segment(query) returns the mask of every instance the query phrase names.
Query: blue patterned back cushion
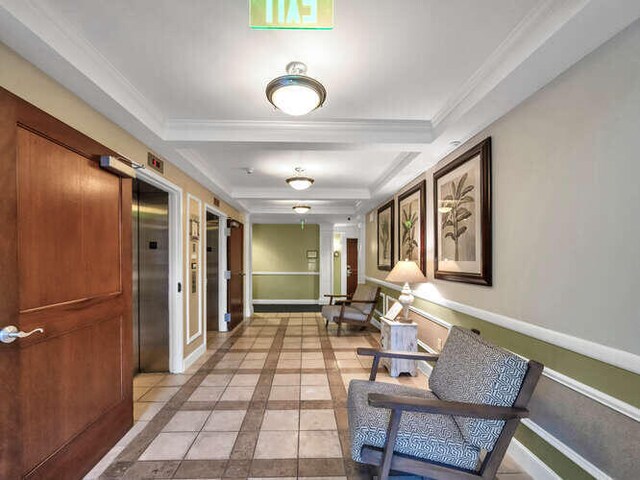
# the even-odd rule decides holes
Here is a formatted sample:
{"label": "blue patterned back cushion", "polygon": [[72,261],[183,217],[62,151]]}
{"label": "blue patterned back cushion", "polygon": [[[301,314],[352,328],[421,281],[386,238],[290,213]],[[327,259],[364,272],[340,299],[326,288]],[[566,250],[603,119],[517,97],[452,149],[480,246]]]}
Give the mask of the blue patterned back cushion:
{"label": "blue patterned back cushion", "polygon": [[[528,363],[519,357],[485,341],[479,336],[468,330],[457,327],[453,327],[437,362],[429,379],[429,386],[433,393],[441,400],[500,406],[513,406],[528,368]],[[504,425],[504,421],[478,419],[462,417],[454,417],[466,441],[477,447],[492,450]]]}

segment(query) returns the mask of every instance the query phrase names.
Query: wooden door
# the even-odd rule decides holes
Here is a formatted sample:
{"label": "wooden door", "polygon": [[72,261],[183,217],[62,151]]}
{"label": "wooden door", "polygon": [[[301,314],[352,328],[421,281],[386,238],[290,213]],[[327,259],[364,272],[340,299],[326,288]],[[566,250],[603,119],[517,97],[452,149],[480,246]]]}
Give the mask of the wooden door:
{"label": "wooden door", "polygon": [[355,238],[347,238],[347,295],[353,295],[357,287],[358,281],[358,240]]}
{"label": "wooden door", "polygon": [[227,267],[230,272],[230,276],[227,289],[228,298],[227,307],[231,317],[229,325],[230,330],[244,320],[243,307],[244,279],[244,264],[243,247],[244,241],[243,224],[234,220],[228,219],[227,224],[230,231],[227,244]]}
{"label": "wooden door", "polygon": [[81,478],[132,425],[131,327],[131,183],[100,169],[97,163],[98,156],[111,151],[0,88],[0,226],[0,328],[12,325],[25,332],[41,327],[45,331],[7,343],[0,343],[0,368],[3,386],[0,390],[0,479],[58,479],[71,480]]}

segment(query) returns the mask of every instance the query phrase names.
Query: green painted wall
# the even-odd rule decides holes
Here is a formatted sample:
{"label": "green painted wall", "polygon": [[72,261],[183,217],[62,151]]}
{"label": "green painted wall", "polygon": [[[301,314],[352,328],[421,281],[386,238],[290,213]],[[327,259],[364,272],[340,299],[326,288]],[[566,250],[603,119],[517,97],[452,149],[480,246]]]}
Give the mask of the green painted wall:
{"label": "green painted wall", "polygon": [[337,256],[334,253],[333,262],[333,294],[337,295],[341,294],[341,270],[340,272],[341,264],[341,254],[339,251]]}
{"label": "green painted wall", "polygon": [[[312,250],[319,251],[319,225],[308,224],[302,229],[298,224],[255,224],[252,231],[252,272],[310,272],[309,261],[307,257],[307,251]],[[317,299],[319,295],[319,275],[261,275],[253,273],[253,299],[266,300],[298,300]],[[316,261],[316,273],[319,262],[319,257]]]}
{"label": "green painted wall", "polygon": [[[534,359],[542,363],[546,366],[635,406],[640,408],[640,398],[637,393],[640,389],[640,376],[628,371],[574,352],[556,346],[517,332],[421,299],[417,297],[414,302],[414,306],[443,320],[453,325],[457,325],[467,328],[477,328],[482,332],[482,336],[492,342],[530,359]],[[383,286],[382,292],[395,298],[399,296],[398,291]]]}
{"label": "green painted wall", "polygon": [[253,299],[270,300],[288,299],[305,300],[315,300],[318,298],[319,286],[319,277],[298,275],[294,276],[286,275],[264,275],[253,275]]}

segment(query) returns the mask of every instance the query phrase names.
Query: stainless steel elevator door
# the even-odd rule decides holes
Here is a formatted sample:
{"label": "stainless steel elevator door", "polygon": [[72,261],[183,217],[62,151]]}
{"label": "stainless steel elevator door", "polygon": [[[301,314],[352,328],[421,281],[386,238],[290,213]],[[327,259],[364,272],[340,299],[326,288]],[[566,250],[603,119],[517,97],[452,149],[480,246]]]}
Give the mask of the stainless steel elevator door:
{"label": "stainless steel elevator door", "polygon": [[168,296],[169,274],[168,229],[168,194],[152,186],[140,181],[134,181],[133,190],[133,289],[134,371],[143,372],[166,372],[169,368],[169,319]]}
{"label": "stainless steel elevator door", "polygon": [[219,318],[218,314],[219,300],[219,236],[219,217],[207,211],[206,257],[207,279],[206,285],[207,311],[207,331],[219,331]]}

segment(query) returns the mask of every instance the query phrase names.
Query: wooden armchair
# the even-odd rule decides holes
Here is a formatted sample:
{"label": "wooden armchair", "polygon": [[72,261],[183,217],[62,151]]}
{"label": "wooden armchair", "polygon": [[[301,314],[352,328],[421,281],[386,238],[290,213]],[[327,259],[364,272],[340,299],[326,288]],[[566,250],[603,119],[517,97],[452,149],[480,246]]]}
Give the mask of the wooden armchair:
{"label": "wooden armchair", "polygon": [[[330,304],[322,307],[322,315],[325,319],[325,325],[327,329],[330,320],[338,324],[337,336],[341,336],[342,324],[354,324],[361,325],[363,328],[369,325],[380,296],[381,288],[363,284],[359,284],[352,297],[341,295],[324,295],[330,298]],[[344,298],[344,300],[336,301],[335,298]]]}
{"label": "wooden armchair", "polygon": [[[528,362],[513,354],[490,344],[469,330],[453,327],[441,355],[358,349],[358,354],[374,357],[369,381],[353,380],[349,386],[349,420],[353,460],[377,466],[381,480],[387,480],[392,470],[418,475],[434,479],[494,479],[521,417],[527,417],[529,413],[526,408],[544,367],[534,360]],[[432,391],[374,381],[381,357],[437,361],[428,383]],[[483,459],[481,451],[487,452]]]}

